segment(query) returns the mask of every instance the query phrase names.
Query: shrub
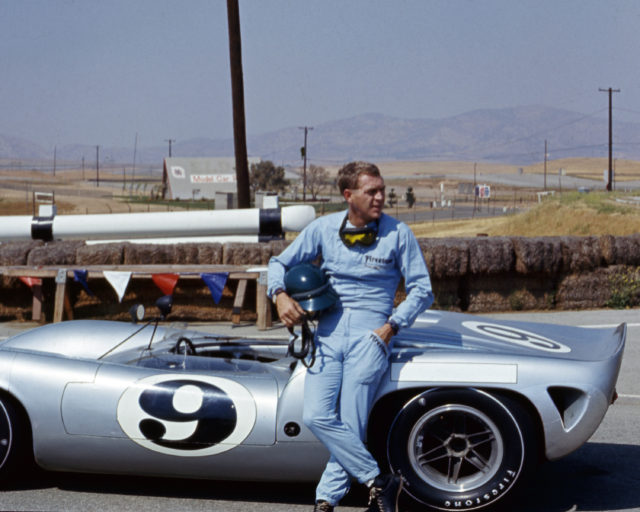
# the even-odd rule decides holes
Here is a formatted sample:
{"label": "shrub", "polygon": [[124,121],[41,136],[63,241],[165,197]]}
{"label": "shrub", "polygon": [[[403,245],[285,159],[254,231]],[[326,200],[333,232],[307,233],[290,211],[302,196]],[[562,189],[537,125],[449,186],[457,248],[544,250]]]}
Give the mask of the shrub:
{"label": "shrub", "polygon": [[610,289],[610,297],[606,304],[609,307],[619,309],[628,308],[640,304],[640,269],[637,267],[628,267],[623,270],[612,274],[609,279]]}

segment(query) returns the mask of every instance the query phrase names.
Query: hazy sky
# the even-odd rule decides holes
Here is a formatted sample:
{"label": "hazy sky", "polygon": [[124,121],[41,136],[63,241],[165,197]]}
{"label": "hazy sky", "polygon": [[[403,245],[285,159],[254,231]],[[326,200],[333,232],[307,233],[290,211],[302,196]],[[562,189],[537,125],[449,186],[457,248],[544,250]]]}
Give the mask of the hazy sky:
{"label": "hazy sky", "polygon": [[[291,126],[311,125],[370,112],[410,118],[442,118],[477,109],[530,105],[548,105],[606,117],[607,95],[597,89],[610,87],[622,89],[614,97],[615,118],[640,122],[640,0],[240,0],[247,133],[256,134]],[[165,145],[164,139],[232,138],[232,121],[226,0],[0,0],[0,134],[24,137],[48,147],[72,143],[132,146],[137,132],[141,146]]]}

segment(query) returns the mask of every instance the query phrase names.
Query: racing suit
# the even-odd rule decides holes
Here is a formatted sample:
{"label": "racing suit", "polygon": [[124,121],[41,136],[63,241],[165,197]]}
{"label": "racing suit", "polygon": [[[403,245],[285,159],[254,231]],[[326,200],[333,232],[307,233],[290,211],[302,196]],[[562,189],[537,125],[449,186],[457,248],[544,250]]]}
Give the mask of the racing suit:
{"label": "racing suit", "polygon": [[[303,421],[329,451],[331,456],[316,490],[316,499],[336,505],[348,491],[352,477],[365,484],[380,473],[377,463],[363,443],[369,411],[381,378],[387,369],[390,349],[374,331],[390,320],[400,328],[410,326],[418,315],[433,303],[433,295],[429,275],[420,247],[408,226],[383,213],[378,221],[376,241],[368,247],[357,245],[348,248],[340,239],[339,230],[346,213],[338,212],[317,219],[304,229],[291,245],[279,255],[271,258],[268,270],[268,295],[284,287],[283,281],[286,270],[300,263],[314,261],[321,256],[321,267],[339,298],[336,305],[320,314],[316,334],[316,362],[306,373]],[[406,299],[393,311],[395,293],[401,277],[405,280]]]}

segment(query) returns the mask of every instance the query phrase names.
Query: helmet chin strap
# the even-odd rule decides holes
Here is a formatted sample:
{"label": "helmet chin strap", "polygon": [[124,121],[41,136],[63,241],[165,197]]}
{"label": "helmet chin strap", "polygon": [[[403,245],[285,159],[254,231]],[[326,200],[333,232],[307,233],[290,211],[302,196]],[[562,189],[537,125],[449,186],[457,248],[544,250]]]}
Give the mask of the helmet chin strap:
{"label": "helmet chin strap", "polygon": [[[297,359],[299,359],[306,368],[311,368],[315,361],[315,352],[316,348],[313,334],[309,326],[309,320],[308,315],[305,315],[301,325],[301,335],[296,334],[293,327],[289,327],[288,329],[292,337],[289,342],[287,355],[289,355]],[[308,361],[307,358],[310,352],[311,355]]]}

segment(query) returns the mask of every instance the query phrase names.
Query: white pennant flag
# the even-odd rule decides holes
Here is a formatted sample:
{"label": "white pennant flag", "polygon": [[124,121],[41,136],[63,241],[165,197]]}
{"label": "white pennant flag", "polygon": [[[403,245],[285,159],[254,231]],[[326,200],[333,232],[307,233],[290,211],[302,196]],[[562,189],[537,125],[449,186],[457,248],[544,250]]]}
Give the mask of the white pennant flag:
{"label": "white pennant flag", "polygon": [[110,284],[116,292],[118,296],[119,302],[121,302],[131,277],[132,272],[120,271],[102,271],[105,278]]}

